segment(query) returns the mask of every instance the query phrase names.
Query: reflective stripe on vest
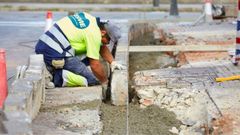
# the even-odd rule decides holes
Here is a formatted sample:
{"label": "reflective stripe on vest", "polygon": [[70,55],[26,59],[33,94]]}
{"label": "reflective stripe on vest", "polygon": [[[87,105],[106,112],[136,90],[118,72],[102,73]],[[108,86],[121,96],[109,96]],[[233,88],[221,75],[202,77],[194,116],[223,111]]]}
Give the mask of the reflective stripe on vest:
{"label": "reflective stripe on vest", "polygon": [[40,38],[40,40],[47,44],[47,45],[61,54],[63,53],[63,50],[60,46],[60,45],[47,35],[45,34],[43,34]]}
{"label": "reflective stripe on vest", "polygon": [[70,45],[70,44],[63,34],[54,26],[52,28],[51,27],[49,31],[58,41],[59,42],[54,41],[51,37],[46,34],[46,33],[41,36],[40,39],[42,41],[47,44],[47,45],[61,54],[66,53],[65,55],[66,57],[73,56],[75,55],[75,51],[74,50]]}
{"label": "reflective stripe on vest", "polygon": [[68,71],[66,70],[62,70],[62,74],[63,82],[62,86],[65,87],[63,86],[67,86],[67,81],[68,83],[67,77]]}
{"label": "reflective stripe on vest", "polygon": [[[68,41],[64,36],[56,27],[52,27],[49,31],[51,33],[56,37],[57,37],[58,41],[63,45],[65,51],[66,50],[68,51],[65,53],[68,53],[69,51],[70,54],[65,54],[68,55],[72,56],[70,55],[72,54],[73,56],[74,54],[74,50],[70,47],[70,43]],[[67,49],[70,48],[69,50]]]}

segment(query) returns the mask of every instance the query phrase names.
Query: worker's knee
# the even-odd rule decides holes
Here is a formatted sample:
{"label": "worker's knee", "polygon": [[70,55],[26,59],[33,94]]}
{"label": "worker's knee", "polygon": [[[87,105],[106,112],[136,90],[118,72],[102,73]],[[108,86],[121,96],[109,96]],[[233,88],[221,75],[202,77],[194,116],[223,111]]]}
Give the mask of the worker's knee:
{"label": "worker's knee", "polygon": [[53,81],[56,87],[66,87],[64,86],[71,87],[81,86],[85,87],[88,86],[88,82],[86,78],[80,75],[72,73],[72,72],[65,70],[56,70],[54,74],[54,76]]}

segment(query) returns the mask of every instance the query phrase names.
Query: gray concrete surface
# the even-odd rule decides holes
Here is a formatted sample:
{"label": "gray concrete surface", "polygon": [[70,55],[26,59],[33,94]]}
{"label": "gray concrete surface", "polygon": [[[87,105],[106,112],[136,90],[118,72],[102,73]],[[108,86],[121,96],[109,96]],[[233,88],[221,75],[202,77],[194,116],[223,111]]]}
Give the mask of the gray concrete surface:
{"label": "gray concrete surface", "polygon": [[48,89],[46,92],[46,102],[42,106],[41,111],[32,124],[33,129],[33,133],[37,135],[49,134],[84,134],[88,135],[96,134],[100,134],[102,130],[102,124],[100,120],[100,106],[102,102],[101,97],[102,99],[102,94],[101,90],[102,90],[100,86],[96,86],[94,87],[86,87],[66,88],[62,88]]}
{"label": "gray concrete surface", "polygon": [[[44,105],[43,103],[42,109],[50,109],[54,107],[61,106],[65,106],[77,104],[83,104],[83,105],[87,103],[91,104],[92,101],[92,107],[99,108],[102,101],[101,96],[102,91],[101,90],[101,86],[95,86],[93,87],[85,87],[67,88],[63,88],[47,89],[46,94],[46,100]],[[89,107],[88,109],[90,109]]]}

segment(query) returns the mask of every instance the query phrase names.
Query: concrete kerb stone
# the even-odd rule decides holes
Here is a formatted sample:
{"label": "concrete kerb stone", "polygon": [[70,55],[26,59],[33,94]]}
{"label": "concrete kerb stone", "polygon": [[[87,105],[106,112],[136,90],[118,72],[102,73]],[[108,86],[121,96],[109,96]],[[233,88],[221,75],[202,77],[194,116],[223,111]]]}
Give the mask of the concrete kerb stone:
{"label": "concrete kerb stone", "polygon": [[43,60],[43,56],[41,55],[30,55],[29,60],[28,69],[26,70],[24,78],[15,80],[12,84],[8,94],[8,96],[4,104],[4,113],[6,117],[6,119],[2,122],[4,127],[6,130],[6,134],[24,134],[31,135],[32,131],[30,125],[31,122],[35,117],[39,111],[44,96],[43,95],[45,90],[44,83],[45,79],[44,81],[45,66]]}
{"label": "concrete kerb stone", "polygon": [[128,76],[127,78],[128,74],[127,71],[114,71],[114,75],[112,76],[111,89],[111,98],[112,104],[117,105],[126,105],[128,101]]}
{"label": "concrete kerb stone", "polygon": [[47,71],[45,64],[44,65],[43,55],[31,55],[29,59],[29,66],[26,72],[26,78],[31,78],[31,76],[36,75],[41,77],[41,85],[38,85],[42,87],[40,88],[39,88],[42,92],[42,103],[46,102],[45,101],[45,79],[46,69]]}
{"label": "concrete kerb stone", "polygon": [[[123,105],[127,105],[128,99],[128,68],[124,70],[118,71],[119,70],[115,70],[112,74],[111,87],[111,103],[114,105],[120,106]],[[127,36],[127,38],[125,37],[126,38],[121,38],[118,43],[118,47],[117,47],[115,56],[115,60],[124,65],[127,67],[128,67],[128,54],[129,56],[128,49],[127,50],[129,41]],[[127,33],[122,33],[125,34],[127,35]],[[121,48],[125,48],[126,49],[121,49]],[[120,49],[118,48],[119,46],[120,48]]]}
{"label": "concrete kerb stone", "polygon": [[42,79],[42,77],[40,76],[34,75],[30,75],[32,76],[27,76],[26,78],[27,80],[31,80],[33,88],[32,90],[33,92],[32,99],[32,103],[30,116],[33,118],[35,118],[38,113],[42,103],[42,99],[43,95],[42,97],[43,92],[42,91],[44,86],[42,82],[43,82]]}

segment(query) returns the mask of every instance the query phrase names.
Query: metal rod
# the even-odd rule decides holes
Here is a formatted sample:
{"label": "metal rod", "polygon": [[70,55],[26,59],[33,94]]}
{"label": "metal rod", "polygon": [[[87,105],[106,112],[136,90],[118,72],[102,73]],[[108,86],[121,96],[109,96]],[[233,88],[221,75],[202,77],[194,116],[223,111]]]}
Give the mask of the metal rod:
{"label": "metal rod", "polygon": [[177,0],[171,0],[170,12],[170,16],[178,16],[179,15],[178,8]]}
{"label": "metal rod", "polygon": [[205,91],[212,102],[216,108],[221,117],[223,116],[222,112],[221,111],[214,100],[213,99],[207,89],[205,89]]}

